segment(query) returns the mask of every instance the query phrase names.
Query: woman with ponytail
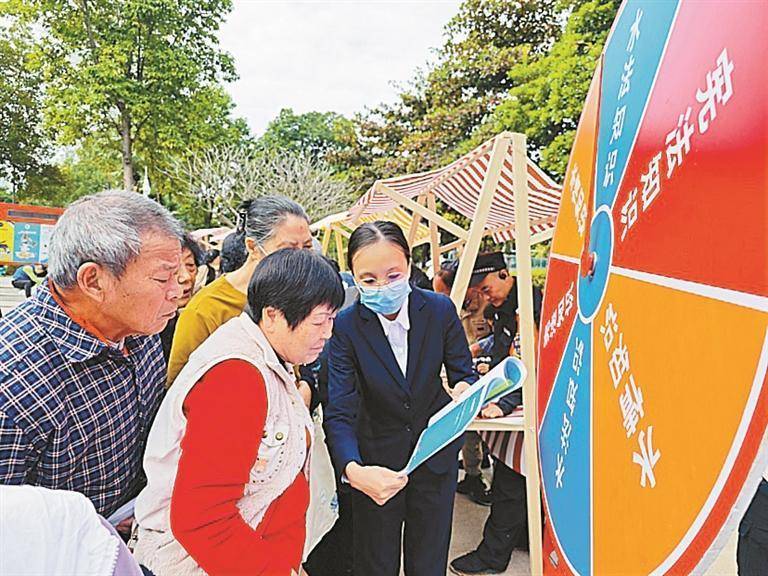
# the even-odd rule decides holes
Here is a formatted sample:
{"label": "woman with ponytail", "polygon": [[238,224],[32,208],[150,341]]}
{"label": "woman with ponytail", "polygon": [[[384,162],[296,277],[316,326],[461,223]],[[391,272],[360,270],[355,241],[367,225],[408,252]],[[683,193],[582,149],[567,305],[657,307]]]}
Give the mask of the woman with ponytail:
{"label": "woman with ponytail", "polygon": [[171,385],[188,360],[191,353],[221,325],[242,313],[247,303],[247,288],[256,265],[267,255],[283,248],[312,248],[312,239],[309,228],[309,219],[302,207],[294,201],[278,196],[266,196],[245,202],[239,209],[238,232],[242,235],[248,255],[245,262],[239,269],[222,275],[195,295],[180,315],[170,353],[167,386]]}
{"label": "woman with ponytail", "polygon": [[[329,346],[329,400],[325,416],[327,440],[338,473],[353,487],[354,573],[367,576],[397,576],[400,572],[400,558],[404,559],[406,576],[445,576],[458,468],[458,452],[464,439],[457,439],[407,476],[400,474],[431,417],[476,380],[466,338],[453,303],[445,296],[410,285],[410,249],[401,229],[395,223],[379,221],[362,225],[350,236],[347,261],[361,295],[359,301],[339,314]],[[450,387],[442,387],[441,369],[445,367]]]}

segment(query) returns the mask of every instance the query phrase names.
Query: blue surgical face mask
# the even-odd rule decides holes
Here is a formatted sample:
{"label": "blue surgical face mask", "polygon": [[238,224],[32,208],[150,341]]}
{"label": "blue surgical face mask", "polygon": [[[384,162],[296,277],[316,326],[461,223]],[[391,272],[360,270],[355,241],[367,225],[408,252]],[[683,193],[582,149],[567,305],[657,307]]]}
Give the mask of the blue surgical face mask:
{"label": "blue surgical face mask", "polygon": [[394,314],[399,311],[411,290],[408,276],[406,276],[381,287],[365,287],[356,282],[360,295],[360,302],[375,313],[386,315]]}

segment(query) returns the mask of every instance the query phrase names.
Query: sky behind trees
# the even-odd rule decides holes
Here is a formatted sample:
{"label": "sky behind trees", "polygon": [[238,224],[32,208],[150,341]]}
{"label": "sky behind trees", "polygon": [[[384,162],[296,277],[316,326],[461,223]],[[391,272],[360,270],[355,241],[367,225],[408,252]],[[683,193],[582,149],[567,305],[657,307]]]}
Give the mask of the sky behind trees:
{"label": "sky behind trees", "polygon": [[460,1],[423,1],[288,2],[282,1],[235,0],[233,10],[220,32],[221,48],[233,55],[240,79],[226,87],[236,104],[235,114],[246,118],[253,133],[259,136],[282,108],[291,108],[298,113],[313,111],[333,111],[348,116],[383,102],[395,101],[398,93],[395,83],[405,84],[428,60],[431,49],[441,46],[443,27],[458,10]]}

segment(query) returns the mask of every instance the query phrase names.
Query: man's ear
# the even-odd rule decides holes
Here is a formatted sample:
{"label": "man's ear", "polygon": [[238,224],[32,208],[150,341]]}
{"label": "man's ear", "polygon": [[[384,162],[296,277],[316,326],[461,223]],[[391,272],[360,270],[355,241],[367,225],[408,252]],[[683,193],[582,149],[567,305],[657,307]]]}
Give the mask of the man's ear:
{"label": "man's ear", "polygon": [[82,293],[99,303],[103,303],[106,298],[107,291],[112,288],[113,280],[110,273],[97,263],[91,262],[86,262],[79,267],[77,274],[77,284]]}
{"label": "man's ear", "polygon": [[508,274],[506,270],[503,270],[499,271],[499,278],[502,280],[506,280],[508,276]]}

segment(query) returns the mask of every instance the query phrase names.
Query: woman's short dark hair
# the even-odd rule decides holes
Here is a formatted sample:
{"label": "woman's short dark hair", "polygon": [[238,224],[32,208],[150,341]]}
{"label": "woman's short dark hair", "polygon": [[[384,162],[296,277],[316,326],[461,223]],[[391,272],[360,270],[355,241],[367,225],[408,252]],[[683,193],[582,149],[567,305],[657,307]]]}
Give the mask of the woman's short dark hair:
{"label": "woman's short dark hair", "polygon": [[386,241],[395,244],[403,253],[407,262],[410,262],[411,253],[409,245],[401,228],[396,224],[392,222],[378,220],[371,223],[365,223],[358,227],[351,235],[349,241],[347,257],[347,263],[350,270],[353,270],[352,262],[356,253],[363,248],[377,243],[381,241]]}
{"label": "woman's short dark hair", "polygon": [[334,310],[339,310],[344,302],[344,290],[339,275],[322,255],[310,250],[285,248],[270,254],[260,261],[251,278],[248,289],[248,301],[251,317],[256,323],[260,322],[263,310],[268,307],[272,307],[283,313],[289,326],[293,330],[310,315],[317,306],[325,305]]}
{"label": "woman's short dark hair", "polygon": [[194,261],[196,266],[201,266],[203,263],[203,253],[202,249],[198,243],[192,237],[189,233],[185,233],[182,238],[181,244],[183,249],[188,249],[193,256]]}
{"label": "woman's short dark hair", "polygon": [[222,273],[232,272],[242,267],[247,260],[248,254],[245,244],[245,232],[232,232],[224,238],[222,243],[220,269]]}

